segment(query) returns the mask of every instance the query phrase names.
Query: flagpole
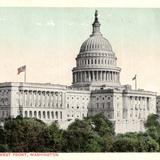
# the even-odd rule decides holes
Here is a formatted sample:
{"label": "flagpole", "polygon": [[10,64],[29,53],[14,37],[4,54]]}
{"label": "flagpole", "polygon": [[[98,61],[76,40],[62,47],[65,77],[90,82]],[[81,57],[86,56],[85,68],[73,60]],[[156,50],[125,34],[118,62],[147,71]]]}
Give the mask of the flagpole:
{"label": "flagpole", "polygon": [[137,90],[137,75],[135,75],[135,90]]}
{"label": "flagpole", "polygon": [[137,78],[136,76],[135,83],[135,90],[137,90]]}
{"label": "flagpole", "polygon": [[26,84],[26,69],[25,67],[24,77],[24,81]]}

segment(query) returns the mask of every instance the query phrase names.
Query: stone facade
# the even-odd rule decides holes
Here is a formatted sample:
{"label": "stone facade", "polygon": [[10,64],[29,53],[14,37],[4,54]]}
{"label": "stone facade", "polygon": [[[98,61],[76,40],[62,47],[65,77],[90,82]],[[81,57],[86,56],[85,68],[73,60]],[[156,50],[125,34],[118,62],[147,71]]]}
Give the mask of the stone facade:
{"label": "stone facade", "polygon": [[67,122],[75,120],[77,118],[82,119],[87,116],[88,106],[90,99],[90,91],[83,90],[73,89],[71,87],[60,85],[47,84],[29,83],[15,83],[12,82],[8,83],[1,83],[0,86],[0,114],[1,120],[2,120],[10,116],[13,117],[17,117],[15,116],[21,115],[24,117],[34,117],[42,120],[47,123],[49,123],[53,121],[57,121],[60,125],[61,123],[63,127],[67,127],[65,125],[63,126],[63,124],[67,123]]}
{"label": "stone facade", "polygon": [[157,110],[157,114],[160,115],[160,96],[157,96],[156,99],[156,104]]}
{"label": "stone facade", "polygon": [[144,123],[146,120],[148,115],[152,113],[156,113],[156,93],[142,90],[133,90],[130,85],[120,85],[120,73],[121,69],[117,66],[117,58],[108,40],[104,38],[100,31],[100,24],[98,20],[98,14],[96,10],[94,23],[92,24],[93,28],[92,34],[90,36],[82,45],[76,59],[76,67],[74,67],[72,71],[73,75],[73,81],[71,86],[56,85],[47,83],[25,83],[19,82],[15,83],[11,82],[0,84],[0,117],[1,121],[10,116],[15,117],[21,115],[24,117],[35,117],[42,120],[47,123],[55,121],[59,123],[61,128],[65,128],[77,118],[82,119],[85,117],[94,115],[98,113],[102,113],[114,124],[116,133],[122,133],[135,131],[137,132],[144,131]]}

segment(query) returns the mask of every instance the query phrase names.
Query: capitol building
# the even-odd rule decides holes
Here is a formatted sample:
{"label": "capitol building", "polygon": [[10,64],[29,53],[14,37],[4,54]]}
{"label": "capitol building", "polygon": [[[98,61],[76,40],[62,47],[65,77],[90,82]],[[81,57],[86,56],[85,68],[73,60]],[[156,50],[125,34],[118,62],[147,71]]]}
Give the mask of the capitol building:
{"label": "capitol building", "polygon": [[140,89],[132,89],[130,85],[122,85],[120,82],[120,76],[121,68],[117,66],[117,58],[109,42],[102,34],[100,30],[100,24],[97,11],[96,10],[94,21],[92,25],[93,29],[91,35],[81,45],[79,53],[76,58],[76,65],[72,70],[73,81],[71,86],[59,85],[47,83],[38,83],[16,82],[10,82],[0,83],[0,119],[3,123],[4,118],[10,117],[14,117],[21,115],[24,117],[34,117],[40,119],[45,122],[48,123],[55,121],[59,124],[61,128],[65,128],[76,119],[82,119],[85,117],[95,115],[102,112],[114,125],[116,134],[117,133],[135,132],[144,131],[144,123],[146,120],[148,115],[152,113],[156,113],[156,92],[147,91]]}

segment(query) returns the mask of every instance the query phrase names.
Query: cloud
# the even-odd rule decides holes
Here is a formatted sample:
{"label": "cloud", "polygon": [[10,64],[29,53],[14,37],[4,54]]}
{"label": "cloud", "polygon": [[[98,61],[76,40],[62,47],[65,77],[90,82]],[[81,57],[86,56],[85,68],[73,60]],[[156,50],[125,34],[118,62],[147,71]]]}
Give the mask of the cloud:
{"label": "cloud", "polygon": [[55,25],[54,21],[53,20],[49,20],[45,22],[36,22],[35,25],[39,27],[54,27]]}

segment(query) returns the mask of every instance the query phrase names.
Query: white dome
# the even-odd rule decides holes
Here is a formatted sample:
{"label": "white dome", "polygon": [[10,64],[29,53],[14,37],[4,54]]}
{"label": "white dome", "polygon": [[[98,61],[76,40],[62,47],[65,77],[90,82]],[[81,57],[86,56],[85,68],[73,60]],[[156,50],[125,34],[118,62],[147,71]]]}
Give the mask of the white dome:
{"label": "white dome", "polygon": [[83,43],[80,49],[80,54],[81,52],[90,51],[112,51],[112,47],[108,40],[105,38],[100,34],[101,35],[93,35],[83,42]]}

